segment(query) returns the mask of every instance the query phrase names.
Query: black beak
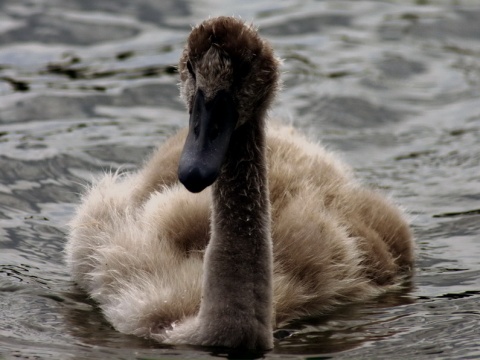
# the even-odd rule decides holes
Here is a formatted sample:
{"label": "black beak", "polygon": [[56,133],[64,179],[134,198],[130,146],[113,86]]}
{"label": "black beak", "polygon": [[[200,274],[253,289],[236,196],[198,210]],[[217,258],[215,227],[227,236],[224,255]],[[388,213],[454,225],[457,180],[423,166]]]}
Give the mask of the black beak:
{"label": "black beak", "polygon": [[212,184],[217,179],[224,161],[229,145],[231,136],[235,129],[238,117],[231,94],[226,91],[222,90],[217,93],[214,98],[206,103],[203,91],[199,89],[196,94],[192,111],[190,117],[189,130],[179,163],[178,174],[180,182],[190,191],[196,193],[201,191]]}

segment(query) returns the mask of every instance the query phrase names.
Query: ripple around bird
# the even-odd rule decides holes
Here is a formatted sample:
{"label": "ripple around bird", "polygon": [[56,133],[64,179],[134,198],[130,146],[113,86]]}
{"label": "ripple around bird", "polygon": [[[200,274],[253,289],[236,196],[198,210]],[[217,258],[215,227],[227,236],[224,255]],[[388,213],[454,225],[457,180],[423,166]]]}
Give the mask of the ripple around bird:
{"label": "ripple around bird", "polygon": [[[288,1],[274,4],[268,1],[228,3],[228,11],[254,21],[284,60],[284,89],[272,114],[294,124],[342,154],[364,181],[391,194],[410,213],[417,243],[417,272],[410,289],[320,318],[296,323],[278,332],[275,349],[265,356],[274,358],[319,356],[356,357],[474,358],[480,356],[478,333],[480,290],[480,190],[478,175],[480,152],[480,39],[479,5],[471,2],[384,1]],[[66,227],[85,184],[102,171],[136,169],[153,148],[188,121],[178,95],[175,65],[191,25],[210,15],[220,15],[221,8],[213,1],[156,1],[150,0],[105,2],[78,0],[25,1],[7,0],[0,4],[2,24],[0,30],[0,350],[5,357],[74,358],[163,357],[209,357],[200,349],[168,347],[115,332],[102,317],[97,307],[74,287],[62,259]]]}

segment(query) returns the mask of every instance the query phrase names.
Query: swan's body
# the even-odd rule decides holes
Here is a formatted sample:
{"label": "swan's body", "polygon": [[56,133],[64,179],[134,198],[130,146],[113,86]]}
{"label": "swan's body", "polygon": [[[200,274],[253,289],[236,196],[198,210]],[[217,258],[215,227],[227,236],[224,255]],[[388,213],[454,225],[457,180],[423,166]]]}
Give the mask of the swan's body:
{"label": "swan's body", "polygon": [[[190,130],[182,130],[160,147],[139,173],[123,176],[105,175],[86,194],[74,220],[67,247],[67,260],[76,282],[98,302],[107,319],[120,331],[157,339],[162,342],[267,349],[272,346],[272,327],[293,319],[325,313],[342,304],[365,300],[397,286],[410,273],[413,261],[411,233],[402,213],[381,195],[363,187],[353,179],[350,169],[322,147],[311,143],[291,128],[283,126],[265,126],[265,113],[275,94],[278,80],[278,64],[269,45],[260,39],[255,31],[234,18],[210,19],[194,29],[181,60],[182,95],[191,113]],[[199,194],[190,193],[178,180],[178,176],[186,187]],[[214,152],[223,147],[225,152],[219,155]],[[226,119],[233,119],[231,124],[220,123]],[[203,135],[206,143],[198,144]],[[206,134],[202,133],[205,120]]]}

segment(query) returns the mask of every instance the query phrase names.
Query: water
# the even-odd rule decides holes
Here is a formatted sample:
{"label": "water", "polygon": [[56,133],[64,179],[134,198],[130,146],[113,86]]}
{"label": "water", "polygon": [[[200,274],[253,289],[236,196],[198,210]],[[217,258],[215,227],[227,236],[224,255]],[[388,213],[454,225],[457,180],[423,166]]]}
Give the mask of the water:
{"label": "water", "polygon": [[93,304],[73,286],[62,259],[67,224],[84,185],[96,174],[109,169],[135,169],[157,144],[187,122],[187,116],[179,100],[174,67],[191,25],[211,15],[234,14],[255,22],[283,59],[285,89],[275,107],[275,113],[340,152],[365,182],[390,193],[410,212],[417,243],[416,275],[410,291],[390,295],[370,303],[353,306],[326,317],[296,324],[280,332],[274,350],[265,356],[272,358],[342,357],[347,358],[480,358],[480,61],[480,4],[476,0],[320,1],[303,0],[265,1],[164,0],[110,1],[82,0],[4,0],[0,6],[0,358],[54,358],[58,359],[113,358],[211,357],[205,350],[187,347],[167,347],[114,331]]}

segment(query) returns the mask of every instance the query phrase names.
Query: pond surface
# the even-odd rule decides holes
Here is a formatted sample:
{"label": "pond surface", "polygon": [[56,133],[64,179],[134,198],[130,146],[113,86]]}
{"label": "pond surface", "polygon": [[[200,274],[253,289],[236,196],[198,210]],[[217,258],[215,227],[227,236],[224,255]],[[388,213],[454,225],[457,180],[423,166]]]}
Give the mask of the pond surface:
{"label": "pond surface", "polygon": [[480,3],[475,0],[322,1],[304,0],[263,1],[167,0],[105,1],[89,0],[3,0],[0,7],[0,358],[92,359],[189,358],[214,356],[202,350],[186,347],[168,347],[113,331],[93,303],[73,286],[63,262],[67,223],[72,216],[80,193],[93,176],[109,169],[136,169],[158,143],[187,123],[187,115],[179,99],[175,65],[191,26],[211,15],[234,14],[257,24],[284,60],[285,88],[273,112],[339,152],[365,182],[389,193],[409,212],[417,243],[416,275],[411,290],[352,307],[323,318],[296,324],[278,334],[275,349],[264,356],[268,358],[480,358],[480,20]]}

